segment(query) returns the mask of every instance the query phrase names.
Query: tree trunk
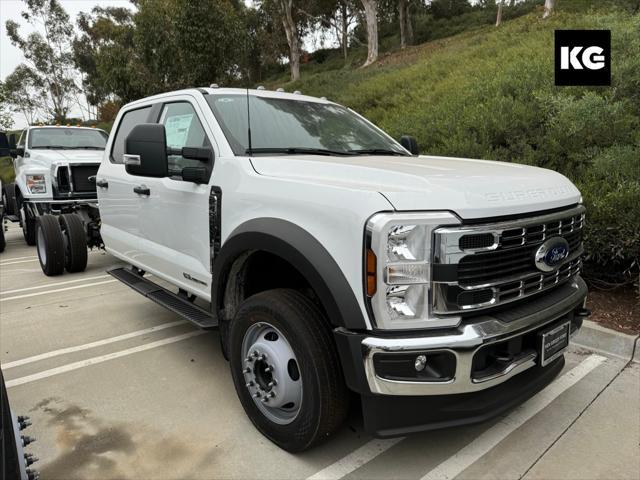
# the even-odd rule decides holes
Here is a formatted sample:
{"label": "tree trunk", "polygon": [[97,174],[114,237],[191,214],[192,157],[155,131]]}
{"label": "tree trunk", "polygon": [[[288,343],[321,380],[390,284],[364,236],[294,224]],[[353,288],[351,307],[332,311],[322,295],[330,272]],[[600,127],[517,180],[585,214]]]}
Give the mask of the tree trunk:
{"label": "tree trunk", "polygon": [[348,20],[347,16],[348,14],[347,7],[346,3],[342,3],[341,8],[341,40],[344,60],[346,61],[348,56]]}
{"label": "tree trunk", "polygon": [[400,41],[402,49],[406,48],[407,45],[411,45],[413,42],[413,32],[410,19],[409,6],[408,0],[398,0],[399,21],[400,25]]}
{"label": "tree trunk", "polygon": [[361,0],[364,8],[367,27],[367,41],[368,53],[366,61],[362,66],[365,67],[370,65],[376,61],[378,57],[378,36],[377,13],[378,6],[377,4],[377,0]]}
{"label": "tree trunk", "polygon": [[498,5],[498,9],[497,13],[496,22],[495,26],[497,27],[501,24],[502,20],[503,6],[503,0],[499,0]]}
{"label": "tree trunk", "polygon": [[545,0],[543,18],[548,18],[553,12],[555,5],[555,0]]}
{"label": "tree trunk", "polygon": [[290,62],[291,78],[292,81],[296,81],[300,79],[300,51],[299,40],[297,31],[297,27],[293,19],[293,11],[292,0],[280,0],[280,2],[282,13],[282,20],[290,52],[289,57]]}
{"label": "tree trunk", "polygon": [[406,8],[407,0],[399,0],[398,3],[399,20],[400,26],[400,43],[401,49],[405,49],[407,44],[407,40],[406,35],[407,35],[406,28],[406,16],[407,10]]}

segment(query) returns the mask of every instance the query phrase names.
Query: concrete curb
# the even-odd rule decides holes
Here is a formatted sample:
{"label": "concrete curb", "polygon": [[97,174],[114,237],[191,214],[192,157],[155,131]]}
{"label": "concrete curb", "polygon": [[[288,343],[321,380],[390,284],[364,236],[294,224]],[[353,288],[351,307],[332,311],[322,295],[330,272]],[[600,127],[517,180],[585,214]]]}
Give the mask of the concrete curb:
{"label": "concrete curb", "polygon": [[640,336],[626,334],[607,328],[601,326],[596,322],[585,320],[579,332],[573,337],[572,342],[575,346],[584,347],[596,351],[598,351],[624,359],[640,362],[640,343],[636,349],[636,344]]}

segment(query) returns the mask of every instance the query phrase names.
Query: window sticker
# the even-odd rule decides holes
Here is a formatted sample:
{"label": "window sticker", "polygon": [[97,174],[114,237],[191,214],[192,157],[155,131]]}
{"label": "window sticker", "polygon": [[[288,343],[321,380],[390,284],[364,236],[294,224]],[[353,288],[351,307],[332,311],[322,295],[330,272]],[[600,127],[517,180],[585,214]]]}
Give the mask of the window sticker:
{"label": "window sticker", "polygon": [[190,127],[194,117],[194,113],[189,114],[179,115],[168,117],[165,124],[167,142],[167,146],[176,148],[180,148],[186,145]]}

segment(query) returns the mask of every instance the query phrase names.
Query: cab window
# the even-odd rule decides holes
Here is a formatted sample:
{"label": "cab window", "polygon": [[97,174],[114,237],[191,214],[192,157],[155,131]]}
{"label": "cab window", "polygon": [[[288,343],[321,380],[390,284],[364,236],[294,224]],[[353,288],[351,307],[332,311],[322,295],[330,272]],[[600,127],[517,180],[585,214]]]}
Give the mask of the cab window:
{"label": "cab window", "polygon": [[116,135],[113,142],[111,153],[111,162],[119,164],[123,164],[123,157],[125,142],[126,138],[134,127],[139,124],[147,123],[150,114],[151,106],[150,106],[128,111],[123,116],[117,128]]}
{"label": "cab window", "polygon": [[[206,147],[211,148],[211,144],[193,107],[189,102],[177,102],[166,104],[163,108],[159,122],[165,126],[167,146],[172,149],[180,149],[184,147]],[[168,168],[170,176],[181,176],[183,167],[200,167],[205,166],[201,160],[187,159],[179,155],[168,155]]]}

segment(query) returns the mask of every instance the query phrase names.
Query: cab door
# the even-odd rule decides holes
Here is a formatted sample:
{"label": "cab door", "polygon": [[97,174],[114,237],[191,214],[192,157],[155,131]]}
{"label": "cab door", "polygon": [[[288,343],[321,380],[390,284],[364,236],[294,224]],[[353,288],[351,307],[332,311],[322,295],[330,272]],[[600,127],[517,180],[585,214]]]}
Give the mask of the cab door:
{"label": "cab door", "polygon": [[[140,255],[138,261],[145,265],[145,269],[200,297],[209,298],[211,282],[209,232],[209,202],[210,188],[206,183],[198,184],[182,179],[183,169],[191,167],[204,168],[210,178],[213,168],[213,156],[207,161],[185,158],[178,154],[168,155],[168,178],[137,177],[140,187],[144,187],[146,193],[138,194],[139,224],[146,248]],[[170,151],[176,153],[185,147],[212,148],[212,143],[199,107],[188,95],[162,105],[158,121],[165,126],[167,146]]]}
{"label": "cab door", "polygon": [[131,188],[140,182],[140,178],[132,176],[126,173],[123,157],[126,137],[136,125],[153,121],[157,118],[157,111],[161,106],[146,105],[121,112],[116,120],[115,126],[116,130],[108,144],[96,178],[96,185],[101,217],[101,234],[107,250],[113,255],[134,265],[139,266],[137,262],[144,250],[144,246],[139,242],[143,234],[140,223],[140,201]]}

